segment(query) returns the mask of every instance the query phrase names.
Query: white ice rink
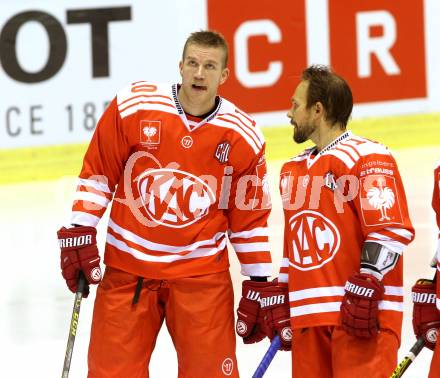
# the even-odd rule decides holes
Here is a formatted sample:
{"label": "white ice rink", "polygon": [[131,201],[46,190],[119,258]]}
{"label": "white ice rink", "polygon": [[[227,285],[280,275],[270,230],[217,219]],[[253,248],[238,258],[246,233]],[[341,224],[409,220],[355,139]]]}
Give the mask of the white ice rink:
{"label": "white ice rink", "polygon": [[[0,227],[2,279],[0,294],[0,377],[59,377],[61,374],[73,301],[73,295],[66,288],[59,269],[59,251],[56,239],[56,230],[68,219],[75,182],[75,177],[66,177],[56,181],[0,186]],[[434,251],[436,232],[433,213],[430,208],[433,180],[432,171],[435,161],[440,158],[439,148],[401,150],[395,153],[404,181],[410,207],[410,212],[416,231],[416,238],[405,254],[405,311],[402,344],[398,358],[402,358],[415,340],[411,328],[411,309],[409,301],[410,286],[420,277],[432,277],[434,272],[428,265]],[[84,378],[87,374],[87,350],[94,296],[93,288],[90,297],[82,302],[79,324],[71,368],[70,378]],[[172,342],[163,326],[150,367],[150,376],[164,378],[177,377],[177,362]],[[275,276],[282,252],[282,214],[277,192],[276,183],[280,165],[273,163],[269,168],[273,183],[272,195],[275,209],[270,217],[271,238]],[[250,377],[268,346],[268,342],[245,346],[237,339],[237,353],[241,377]],[[267,373],[267,377],[290,377],[290,354],[279,351]],[[415,378],[426,377],[432,352],[424,349],[404,376]],[[234,255],[230,254],[236,298],[238,302],[241,283],[237,261]],[[101,246],[104,239],[104,225],[102,221],[99,228]]]}

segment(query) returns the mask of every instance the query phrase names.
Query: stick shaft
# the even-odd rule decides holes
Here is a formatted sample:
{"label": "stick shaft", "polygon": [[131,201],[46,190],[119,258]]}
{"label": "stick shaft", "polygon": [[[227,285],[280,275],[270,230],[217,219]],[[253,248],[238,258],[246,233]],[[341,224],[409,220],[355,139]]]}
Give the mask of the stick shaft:
{"label": "stick shaft", "polygon": [[68,378],[69,374],[71,361],[73,350],[77,329],[82,298],[84,289],[86,283],[84,275],[80,272],[77,291],[75,295],[74,303],[73,308],[69,330],[69,333],[66,350],[64,362],[62,374],[62,378]]}
{"label": "stick shaft", "polygon": [[279,349],[281,345],[281,341],[278,335],[276,335],[273,339],[270,346],[269,347],[252,377],[253,378],[262,378],[267,370],[275,355]]}
{"label": "stick shaft", "polygon": [[403,360],[401,361],[394,371],[390,377],[391,378],[398,378],[402,377],[404,373],[408,368],[423,348],[425,344],[424,341],[423,337],[421,337],[417,339],[416,343],[412,346],[410,350]]}

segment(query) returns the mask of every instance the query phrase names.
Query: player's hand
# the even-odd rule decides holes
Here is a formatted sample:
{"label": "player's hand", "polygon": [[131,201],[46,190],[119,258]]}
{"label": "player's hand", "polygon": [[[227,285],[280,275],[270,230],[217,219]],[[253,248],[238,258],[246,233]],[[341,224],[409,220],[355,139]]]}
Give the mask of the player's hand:
{"label": "player's hand", "polygon": [[237,312],[236,333],[242,337],[245,344],[255,343],[261,341],[266,336],[261,327],[259,320],[260,304],[259,302],[261,289],[274,284],[270,282],[259,282],[248,280],[242,282],[242,295]]}
{"label": "player's hand", "polygon": [[[77,288],[79,272],[83,271],[85,278],[89,284],[96,284],[100,282],[101,278],[100,259],[98,249],[96,243],[96,230],[94,227],[82,226],[67,228],[63,227],[57,232],[61,253],[61,264],[62,274],[70,290],[75,293]],[[82,297],[87,297],[89,293],[88,285],[87,284],[85,289]]]}
{"label": "player's hand", "polygon": [[290,350],[292,341],[292,332],[290,324],[290,309],[288,287],[278,286],[275,285],[267,287],[261,290],[260,303],[260,309],[263,320],[261,321],[264,332],[269,338],[272,341],[276,334],[280,337],[281,343],[280,350]]}
{"label": "player's hand", "polygon": [[423,337],[425,341],[425,346],[432,350],[435,348],[438,333],[440,326],[440,314],[436,307],[436,283],[431,280],[425,279],[419,279],[412,288],[413,312],[413,328],[416,338]]}
{"label": "player's hand", "polygon": [[340,309],[341,315],[342,328],[349,334],[358,337],[369,338],[376,335],[379,331],[378,316],[378,302],[382,299],[384,292],[384,288],[382,283],[372,275],[360,273],[354,273],[348,280],[345,286],[345,292]]}

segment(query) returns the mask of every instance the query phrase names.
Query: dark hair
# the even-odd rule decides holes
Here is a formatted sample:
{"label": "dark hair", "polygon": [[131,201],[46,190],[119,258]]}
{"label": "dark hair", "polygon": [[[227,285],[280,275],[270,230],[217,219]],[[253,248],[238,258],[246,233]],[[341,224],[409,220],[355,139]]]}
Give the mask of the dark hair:
{"label": "dark hair", "polygon": [[312,65],[303,71],[301,79],[309,83],[307,97],[307,109],[318,102],[322,103],[325,110],[326,120],[332,124],[340,123],[342,129],[346,128],[353,106],[353,99],[351,90],[348,84],[343,78],[331,71],[329,67],[322,65]]}
{"label": "dark hair", "polygon": [[200,46],[217,48],[218,47],[222,48],[224,52],[224,58],[223,67],[226,67],[228,62],[228,46],[226,41],[222,35],[215,31],[206,30],[208,31],[199,31],[191,33],[187,39],[185,43],[182,56],[182,60],[184,60],[186,51],[189,44],[193,44],[202,45]]}

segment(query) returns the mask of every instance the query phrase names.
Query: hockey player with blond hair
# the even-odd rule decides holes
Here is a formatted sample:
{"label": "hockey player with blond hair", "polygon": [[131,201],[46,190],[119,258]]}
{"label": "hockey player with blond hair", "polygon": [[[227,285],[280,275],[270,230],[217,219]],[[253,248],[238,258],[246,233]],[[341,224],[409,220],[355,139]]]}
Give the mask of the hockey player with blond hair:
{"label": "hockey player with blond hair", "polygon": [[[160,328],[165,321],[177,352],[179,377],[238,377],[235,349],[233,294],[227,251],[227,234],[240,262],[242,274],[263,285],[266,277],[271,275],[271,259],[268,247],[267,218],[271,210],[266,181],[265,140],[253,119],[229,101],[217,95],[218,87],[228,79],[228,48],[222,36],[213,31],[200,31],[190,35],[186,42],[179,68],[182,81],[178,84],[138,81],[119,91],[101,118],[86,153],[78,184],[70,225],[57,231],[61,249],[61,268],[70,290],[75,291],[80,270],[84,272],[89,284],[99,284],[96,294],[88,358],[90,378],[105,377],[149,377],[148,366]],[[110,203],[112,204],[108,225],[104,258],[105,272],[101,281],[99,253],[96,244],[96,226]]]}

